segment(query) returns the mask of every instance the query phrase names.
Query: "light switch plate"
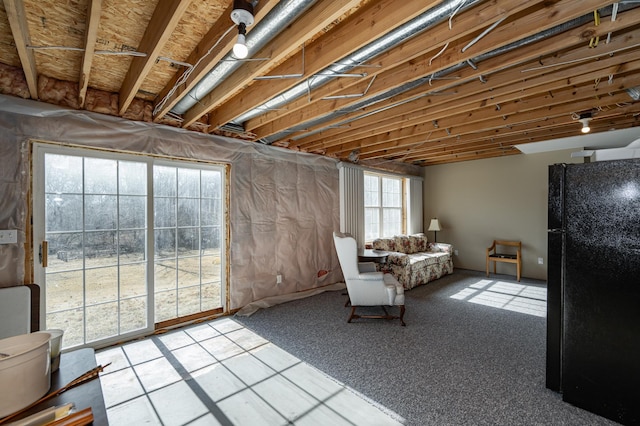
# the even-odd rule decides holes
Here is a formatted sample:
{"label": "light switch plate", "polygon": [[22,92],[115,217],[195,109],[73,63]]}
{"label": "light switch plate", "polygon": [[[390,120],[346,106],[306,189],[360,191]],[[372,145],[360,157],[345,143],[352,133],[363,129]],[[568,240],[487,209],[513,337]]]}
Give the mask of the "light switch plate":
{"label": "light switch plate", "polygon": [[17,230],[0,230],[0,244],[13,244],[17,243]]}

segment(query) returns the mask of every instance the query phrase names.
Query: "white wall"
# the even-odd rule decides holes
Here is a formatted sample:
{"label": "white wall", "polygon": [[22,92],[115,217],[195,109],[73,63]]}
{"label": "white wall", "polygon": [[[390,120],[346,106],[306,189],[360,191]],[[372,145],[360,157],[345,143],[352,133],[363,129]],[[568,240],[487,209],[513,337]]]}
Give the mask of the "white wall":
{"label": "white wall", "polygon": [[[569,157],[574,149],[537,154],[519,155],[434,166],[424,167],[424,196],[425,230],[431,218],[438,217],[442,228],[437,234],[438,241],[453,244],[458,253],[454,258],[454,266],[459,268],[485,271],[485,251],[495,239],[522,241],[523,268],[522,275],[529,278],[546,279],[547,249],[547,222],[548,166],[552,164],[582,162],[582,159]],[[498,273],[515,274],[515,264],[497,263]],[[538,265],[538,257],[543,258],[544,264]],[[433,240],[433,232],[427,232],[429,238]]]}

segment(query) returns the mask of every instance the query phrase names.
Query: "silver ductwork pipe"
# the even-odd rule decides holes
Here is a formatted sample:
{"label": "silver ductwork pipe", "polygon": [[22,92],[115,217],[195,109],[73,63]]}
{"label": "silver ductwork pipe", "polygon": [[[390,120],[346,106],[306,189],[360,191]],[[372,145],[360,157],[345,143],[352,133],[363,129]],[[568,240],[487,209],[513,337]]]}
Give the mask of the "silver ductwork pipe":
{"label": "silver ductwork pipe", "polygon": [[[278,3],[263,20],[258,23],[246,36],[246,45],[250,55],[258,51],[274,38],[283,28],[288,26],[311,6],[317,0],[285,0]],[[242,61],[229,54],[224,58],[175,105],[171,111],[178,114],[183,114],[191,108],[201,99],[210,92],[242,65]]]}
{"label": "silver ductwork pipe", "polygon": [[326,84],[336,78],[341,74],[345,74],[390,49],[421,33],[448,18],[455,12],[461,12],[484,0],[448,0],[418,16],[405,24],[385,34],[372,43],[341,59],[337,63],[325,68],[309,79],[276,96],[268,101],[232,120],[233,124],[239,124],[263,114],[269,110],[277,109],[298,98],[307,95],[308,91],[316,89]]}
{"label": "silver ductwork pipe", "polygon": [[[341,116],[375,104],[413,89],[422,85],[427,84],[433,79],[443,78],[470,65],[466,61],[426,76],[367,99],[361,101],[344,108],[336,110],[317,118],[264,138],[259,141],[266,144],[271,144],[286,137],[291,134],[332,121]],[[510,44],[504,46],[478,56],[469,61],[476,65],[481,62],[514,50],[537,42],[593,21],[593,14],[588,14],[547,30]],[[383,111],[428,95],[438,91],[432,91],[395,104],[373,111],[309,132],[295,136],[291,140],[298,140],[337,126],[343,125]],[[630,3],[620,2],[618,11],[621,12],[638,6]],[[602,16],[607,16],[611,14],[612,6],[602,9]]]}

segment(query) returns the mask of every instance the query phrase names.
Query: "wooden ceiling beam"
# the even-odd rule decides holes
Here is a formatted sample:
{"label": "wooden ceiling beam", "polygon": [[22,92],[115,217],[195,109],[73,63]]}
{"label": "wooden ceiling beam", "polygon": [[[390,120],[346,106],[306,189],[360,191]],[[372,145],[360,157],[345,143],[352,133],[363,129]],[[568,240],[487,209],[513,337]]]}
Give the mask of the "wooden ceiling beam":
{"label": "wooden ceiling beam", "polygon": [[[230,52],[237,38],[237,33],[230,30],[234,25],[229,16],[233,10],[233,1],[230,4],[224,12],[185,60],[186,63],[190,64],[194,67],[182,84],[178,85],[178,82],[187,71],[177,72],[159,93],[154,105],[154,122],[160,122],[181,99],[189,93],[202,78],[218,64],[220,60]],[[278,4],[278,0],[260,0],[254,9],[254,26],[259,22]]]}
{"label": "wooden ceiling beam", "polygon": [[[439,119],[457,113],[474,110],[479,107],[486,106],[494,106],[530,96],[536,92],[546,92],[560,90],[568,86],[577,85],[614,75],[640,69],[640,49],[620,56],[625,58],[623,64],[615,64],[620,57],[615,59],[610,57],[572,68],[573,77],[566,78],[567,73],[565,68],[547,74],[536,77],[521,83],[515,80],[501,79],[502,87],[481,87],[482,83],[474,81],[461,86],[457,89],[466,95],[453,101],[448,100],[446,96],[437,98],[425,108],[413,105],[407,105],[412,110],[398,116],[393,110],[389,115],[394,114],[391,118],[380,120],[376,123],[369,123],[363,127],[348,131],[344,138],[340,135],[337,140],[300,148],[310,150],[329,147],[345,143],[352,140],[383,133],[396,129],[400,126],[409,126],[416,123],[424,122],[426,116],[435,125]],[[521,70],[530,65],[526,65],[507,72],[517,77]],[[489,78],[490,83],[497,79]]]}
{"label": "wooden ceiling beam", "polygon": [[[435,122],[439,127],[448,128],[451,122],[450,116],[461,117],[466,114],[469,118],[473,117],[477,118],[482,116],[482,111],[487,115],[493,115],[495,110],[504,115],[511,115],[513,109],[519,109],[529,104],[536,98],[536,94],[543,93],[541,102],[545,105],[568,102],[575,97],[579,97],[582,91],[590,92],[590,85],[595,85],[595,81],[602,81],[601,89],[608,90],[612,88],[607,81],[613,70],[617,71],[611,83],[626,85],[625,87],[631,87],[627,81],[636,81],[627,74],[621,78],[619,72],[638,72],[640,68],[640,51],[634,52],[635,61],[620,65],[611,65],[607,68],[581,74],[563,80],[561,75],[555,76],[561,79],[547,84],[542,87],[521,85],[519,90],[512,91],[509,97],[501,96],[500,101],[485,99],[476,99],[473,95],[468,103],[464,97],[459,102],[452,102],[450,108],[433,106],[404,116],[402,120],[389,120],[385,126],[361,135],[360,139],[381,134],[387,134],[400,126],[409,127],[429,122],[435,127]],[[605,64],[606,60],[594,62],[591,66],[595,68]],[[581,87],[570,92],[566,90],[573,87]],[[551,75],[539,77],[543,79]]]}
{"label": "wooden ceiling beam", "polygon": [[[501,55],[497,58],[489,59],[478,64],[478,70],[473,70],[470,66],[448,77],[459,78],[455,81],[434,81],[432,86],[426,87],[422,86],[390,99],[376,104],[370,108],[366,108],[340,117],[334,121],[340,123],[349,118],[383,109],[385,118],[397,111],[401,111],[397,115],[403,114],[412,108],[407,104],[391,109],[386,109],[390,105],[397,104],[420,95],[426,90],[430,93],[436,93],[449,90],[453,87],[457,87],[466,80],[478,78],[528,60],[537,59],[552,54],[566,48],[585,45],[585,52],[589,39],[594,34],[603,36],[611,32],[631,26],[635,22],[640,22],[640,13],[634,11],[633,16],[614,22],[603,22],[597,27],[592,24],[576,28],[565,34],[560,34],[521,49]],[[325,143],[334,143],[336,140],[335,136],[339,133],[338,138],[342,140],[358,130],[328,129],[323,131],[295,141],[296,146],[312,149],[318,147],[312,142],[317,141],[321,146]],[[380,119],[373,114],[361,120],[353,121],[348,124],[353,129],[363,126],[369,126],[367,124]],[[437,98],[430,98],[429,102],[438,103]],[[316,127],[327,126],[331,123],[324,123]],[[616,41],[620,38],[615,37],[611,40]],[[618,46],[626,46],[629,44],[623,44]],[[306,132],[314,129],[310,128]]]}
{"label": "wooden ceiling beam", "polygon": [[[583,135],[576,130],[576,123],[574,122],[551,129],[544,129],[529,131],[527,136],[511,135],[495,138],[491,141],[483,140],[479,142],[467,144],[451,144],[432,149],[419,152],[408,152],[406,156],[393,155],[394,160],[402,159],[402,161],[407,161],[414,164],[427,165],[432,165],[444,160],[447,160],[459,155],[468,156],[472,156],[479,151],[485,151],[494,147],[498,147],[506,150],[512,148],[518,152],[516,145],[548,141],[551,135],[555,139],[570,137],[579,137]],[[615,124],[615,130],[625,129],[637,126],[640,122],[637,116],[622,121],[616,119]],[[600,124],[595,123],[591,125],[591,134],[605,133],[611,130],[612,122],[603,122]],[[590,148],[586,144],[583,148]]]}
{"label": "wooden ceiling beam", "polygon": [[[374,97],[386,93],[391,89],[399,87],[409,81],[413,81],[454,65],[459,64],[495,49],[564,23],[569,20],[585,15],[585,10],[593,10],[609,4],[607,0],[561,0],[553,3],[544,3],[542,8],[513,20],[503,23],[463,52],[462,51],[469,43],[465,40],[457,40],[453,46],[448,48],[438,57],[438,50],[432,51],[418,59],[409,62],[385,72],[379,74],[371,86],[366,98]],[[254,131],[259,139],[282,131],[296,124],[305,122],[328,114],[335,110],[352,107],[356,102],[362,102],[362,97],[356,101],[349,99],[339,99],[329,103],[319,103],[282,119],[269,123],[268,131],[262,132]]]}
{"label": "wooden ceiling beam", "polygon": [[[397,157],[402,157],[407,160],[413,162],[426,158],[431,158],[445,152],[451,153],[464,152],[493,143],[501,144],[503,146],[511,146],[544,141],[548,141],[551,137],[555,139],[566,137],[580,137],[579,126],[575,121],[568,120],[572,122],[555,123],[554,127],[534,128],[518,132],[510,132],[469,142],[450,141],[445,143],[441,143],[429,147],[413,149],[408,149],[401,156],[397,153],[393,155]],[[609,120],[593,120],[591,127],[591,133],[593,134],[610,131],[612,126]],[[617,130],[632,127],[638,124],[639,119],[632,117],[624,120],[617,120],[615,125]]]}
{"label": "wooden ceiling beam", "polygon": [[[265,99],[270,99],[287,90],[291,87],[341,59],[352,52],[371,42],[371,34],[383,34],[413,18],[436,5],[440,1],[408,2],[400,2],[392,0],[381,0],[369,2],[353,14],[337,25],[329,32],[315,40],[305,48],[306,56],[304,63],[305,67],[303,75],[299,80],[291,80],[285,79],[255,82],[240,94],[213,112],[210,117],[211,126],[220,126],[228,123],[245,112],[261,105]],[[300,73],[302,66],[301,55],[297,55],[271,71],[273,75],[284,75]]]}
{"label": "wooden ceiling beam", "polygon": [[[545,120],[540,128],[540,123],[526,123],[520,126],[509,128],[505,127],[491,131],[455,136],[431,142],[427,145],[423,143],[410,146],[406,146],[399,150],[391,150],[364,155],[365,159],[396,159],[401,158],[405,161],[413,163],[424,160],[447,150],[473,151],[477,147],[489,143],[501,143],[505,146],[550,140],[565,137],[582,135],[579,131],[580,125],[566,116],[560,116]],[[592,132],[596,133],[638,126],[640,119],[637,115],[640,104],[634,106],[617,108],[615,113],[612,112],[610,116],[592,121]]]}
{"label": "wooden ceiling beam", "polygon": [[[455,90],[466,93],[463,100],[471,99],[475,95],[477,100],[486,99],[490,102],[494,95],[500,91],[498,84],[510,87],[502,90],[509,90],[513,85],[513,91],[519,90],[521,81],[533,79],[538,74],[552,73],[556,68],[550,68],[531,73],[523,73],[527,69],[537,66],[542,62],[549,67],[557,63],[560,68],[563,63],[577,62],[576,68],[587,62],[584,59],[598,54],[602,57],[613,54],[625,48],[636,46],[640,43],[640,35],[635,33],[614,34],[610,43],[596,49],[589,49],[584,43],[584,34],[591,34],[588,27],[583,26],[572,31],[570,35],[561,34],[528,47],[526,52],[532,52],[524,57],[521,52],[508,54],[480,63],[475,71],[469,68],[455,74],[461,80],[454,82],[433,82],[433,92],[438,93]],[[373,129],[385,127],[385,123],[394,122],[393,117],[401,117],[402,122],[406,118],[405,114],[410,114],[415,111],[420,111],[424,114],[428,113],[420,102],[403,103],[395,108],[384,110],[384,120],[374,113],[377,107],[384,108],[385,104],[355,112],[352,116],[369,114],[358,120],[349,123],[350,129],[346,131],[342,129],[329,129],[295,141],[297,147],[310,150],[327,147],[357,137],[364,132],[373,133]],[[625,27],[617,26],[615,30],[623,30],[628,26],[640,23],[640,9],[636,9],[631,16],[625,15],[624,24],[619,20],[614,22]],[[438,112],[444,107],[454,105],[444,97],[427,97],[428,107],[439,107]],[[419,95],[419,91],[410,91],[405,96],[392,98],[388,103],[398,103]],[[485,75],[487,82],[482,84],[477,78],[480,74]],[[521,62],[525,60],[530,60],[535,57],[536,64]],[[508,68],[515,62],[520,63],[517,68]],[[556,47],[564,51],[561,53],[553,53]],[[605,23],[601,23],[608,30],[614,30]],[[616,58],[625,52],[619,52],[613,59],[614,63]],[[567,46],[568,40],[572,40],[571,46]],[[505,66],[500,68],[501,62]],[[514,85],[518,79],[518,86]],[[341,117],[342,121],[347,117]]]}
{"label": "wooden ceiling beam", "polygon": [[499,147],[491,150],[477,150],[473,152],[464,153],[451,155],[446,158],[441,158],[437,160],[424,162],[426,163],[421,165],[423,166],[438,165],[456,162],[471,161],[471,160],[484,159],[517,155],[522,154],[517,150],[513,149],[509,150],[500,149]]}
{"label": "wooden ceiling beam", "polygon": [[129,68],[122,84],[119,94],[119,115],[123,115],[133,100],[144,80],[156,62],[158,57],[192,0],[159,0],[150,21],[147,26],[137,51],[147,54],[143,57],[133,57]]}
{"label": "wooden ceiling beam", "polygon": [[[420,157],[424,154],[428,154],[434,152],[439,152],[454,146],[459,146],[467,149],[471,149],[478,144],[484,143],[486,141],[495,141],[501,138],[511,139],[516,135],[525,136],[537,131],[544,132],[549,132],[547,137],[552,137],[556,128],[563,126],[567,126],[572,120],[567,114],[562,116],[547,118],[542,121],[536,122],[528,122],[515,126],[506,127],[506,126],[478,132],[450,135],[446,135],[439,138],[426,140],[422,137],[416,137],[413,144],[408,138],[403,145],[397,149],[387,148],[364,153],[368,159],[378,158],[402,157],[408,159]],[[574,127],[574,135],[576,130]]]}
{"label": "wooden ceiling beam", "polygon": [[430,29],[424,30],[428,32],[428,45],[423,37],[415,36],[404,42],[399,46],[382,53],[374,58],[376,67],[364,67],[354,68],[352,72],[367,72],[367,77],[361,81],[357,79],[335,79],[319,88],[313,92],[311,98],[305,97],[297,99],[287,104],[286,109],[277,111],[269,111],[246,122],[245,127],[247,131],[254,131],[274,120],[304,108],[308,108],[311,103],[320,102],[324,97],[333,95],[348,89],[353,93],[363,93],[372,77],[382,72],[418,57],[427,50],[440,49],[450,40],[468,35],[477,32],[499,20],[539,3],[544,0],[524,2],[520,0],[501,1],[499,5],[494,2],[481,3],[462,13],[456,14],[452,20],[450,29],[448,20],[437,24]]}
{"label": "wooden ceiling beam", "polygon": [[[371,138],[364,139],[356,143],[325,150],[328,155],[359,149],[362,155],[371,152],[395,149],[421,142],[476,132],[480,129],[488,130],[506,127],[515,127],[527,123],[582,111],[604,108],[617,103],[627,102],[630,98],[624,90],[611,94],[612,90],[604,93],[598,98],[589,95],[585,98],[566,96],[562,97],[563,103],[557,103],[559,96],[549,100],[550,104],[546,104],[539,98],[529,106],[525,106],[519,111],[507,116],[503,115],[501,111],[494,111],[493,117],[485,111],[475,116],[486,115],[482,120],[475,121],[464,114],[451,117],[451,124],[434,130],[430,122],[399,130],[387,135],[381,135]],[[640,85],[640,76],[633,76],[628,81]],[[585,96],[586,90],[579,96]]]}
{"label": "wooden ceiling beam", "polygon": [[[348,140],[342,140],[334,145],[307,149],[311,151],[318,149],[324,149],[331,153],[331,146],[339,146],[344,150],[355,149],[362,144],[361,140],[379,135],[388,138],[392,131],[400,126],[417,126],[423,123],[430,123],[420,127],[435,130],[437,125],[446,128],[449,122],[446,121],[447,117],[457,113],[456,117],[463,117],[463,114],[479,111],[478,108],[484,107],[485,111],[492,111],[491,106],[496,103],[481,100],[468,104],[464,100],[452,102],[451,108],[434,106],[418,111],[415,116],[406,115],[401,118],[396,118],[392,125],[387,124],[384,128],[361,134],[360,137],[355,136]],[[559,91],[568,86],[587,83],[595,80],[596,76],[606,79],[609,74],[607,69],[581,75],[568,79],[569,85],[565,84],[567,80],[558,82],[554,87],[546,86],[547,90]],[[523,91],[516,90],[509,101],[513,102],[521,98],[525,99],[533,95],[523,87]],[[637,71],[640,67],[640,62],[627,63],[623,68],[628,72]],[[508,114],[508,109],[506,109],[500,113]],[[458,104],[467,105],[463,109]],[[609,85],[604,80],[602,85]],[[467,89],[461,88],[465,94]],[[445,121],[438,122],[443,117]],[[599,65],[600,61],[594,62]],[[616,82],[617,76],[613,81]],[[482,125],[482,121],[478,125]]]}
{"label": "wooden ceiling beam", "polygon": [[31,42],[24,4],[23,0],[3,0],[4,5],[16,48],[20,59],[30,95],[31,99],[39,99],[38,94],[37,79],[38,75],[36,67],[35,57],[33,51],[29,49]]}
{"label": "wooden ceiling beam", "polygon": [[102,0],[94,0],[88,2],[87,6],[85,35],[84,42],[84,52],[82,58],[80,69],[78,89],[78,100],[79,108],[84,108],[89,81],[90,74],[93,61],[98,30],[102,8]]}
{"label": "wooden ceiling beam", "polygon": [[[486,136],[482,137],[478,134],[457,135],[448,139],[443,139],[411,146],[406,146],[396,149],[390,149],[360,153],[360,159],[385,159],[401,157],[406,161],[412,163],[431,156],[435,152],[454,147],[459,147],[463,150],[472,150],[479,144],[490,142],[502,141],[504,145],[513,144],[518,144],[555,139],[565,136],[580,136],[580,124],[565,115],[546,118],[543,122],[533,123],[525,122],[516,126],[499,128],[492,131],[480,132]],[[594,129],[602,129],[607,131],[613,129],[620,129],[637,126],[640,122],[637,116],[639,108],[636,104],[634,112],[630,112],[624,107],[619,108],[619,113],[612,115],[610,119],[605,120],[603,125],[594,124]],[[557,129],[565,127],[573,131],[565,135]],[[337,157],[345,156],[349,154],[342,154]],[[624,109],[628,111],[623,114]],[[539,136],[534,136],[539,132]]]}
{"label": "wooden ceiling beam", "polygon": [[[257,58],[268,57],[270,61],[249,61],[244,63],[241,68],[231,75],[205,96],[192,108],[184,114],[183,128],[192,124],[203,115],[209,112],[239,93],[244,88],[252,83],[255,77],[261,76],[267,73],[272,63],[279,63],[301,47],[293,41],[309,39],[346,13],[352,8],[357,6],[360,0],[341,1],[323,0],[314,4],[307,12],[288,28],[277,36],[264,47],[253,55]],[[215,128],[217,123],[211,123]]]}

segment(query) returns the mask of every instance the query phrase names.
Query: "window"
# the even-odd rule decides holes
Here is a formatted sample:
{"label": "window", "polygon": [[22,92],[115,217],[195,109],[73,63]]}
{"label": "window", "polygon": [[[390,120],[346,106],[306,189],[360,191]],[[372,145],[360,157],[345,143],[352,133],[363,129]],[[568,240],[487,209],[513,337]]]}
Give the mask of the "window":
{"label": "window", "polygon": [[404,233],[404,203],[403,179],[401,178],[368,173],[364,173],[364,197],[365,219],[365,240],[370,241],[376,238],[387,237]]}

